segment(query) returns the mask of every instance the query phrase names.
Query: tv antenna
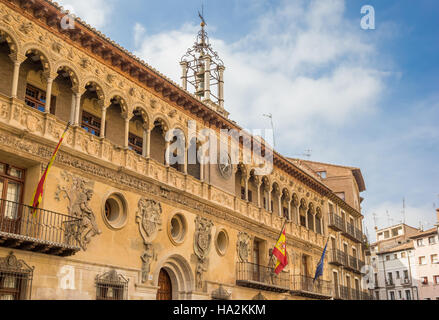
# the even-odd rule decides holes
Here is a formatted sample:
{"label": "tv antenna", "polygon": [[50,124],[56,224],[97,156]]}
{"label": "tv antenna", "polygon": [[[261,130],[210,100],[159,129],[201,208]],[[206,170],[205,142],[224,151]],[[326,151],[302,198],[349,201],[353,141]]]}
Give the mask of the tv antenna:
{"label": "tv antenna", "polygon": [[263,116],[270,119],[271,126],[273,133],[273,147],[276,148],[275,133],[275,131],[273,119],[273,115],[270,113],[266,114],[263,114]]}
{"label": "tv antenna", "polygon": [[391,218],[388,210],[386,210],[386,214],[388,218],[388,223],[390,227],[393,223],[393,218]]}
{"label": "tv antenna", "polygon": [[377,221],[378,220],[377,215],[376,213],[373,213],[373,217],[375,230],[378,230]]}
{"label": "tv antenna", "polygon": [[403,208],[402,213],[403,219],[402,223],[406,224],[405,223],[405,218],[406,220],[405,216],[406,218],[405,211],[405,207],[406,209],[405,202],[405,196],[403,199]]}

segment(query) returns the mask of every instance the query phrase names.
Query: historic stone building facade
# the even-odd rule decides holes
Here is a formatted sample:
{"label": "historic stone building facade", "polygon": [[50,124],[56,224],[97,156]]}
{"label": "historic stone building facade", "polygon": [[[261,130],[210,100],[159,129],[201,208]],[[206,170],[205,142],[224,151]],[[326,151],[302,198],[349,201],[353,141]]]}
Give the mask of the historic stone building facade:
{"label": "historic stone building facade", "polygon": [[[274,151],[274,168],[270,175],[257,176],[253,165],[245,162],[226,168],[215,164],[168,165],[165,160],[168,143],[164,133],[177,127],[183,133],[186,150],[198,145],[199,141],[190,139],[188,121],[196,122],[196,132],[205,129],[241,129],[229,118],[224,106],[222,87],[223,66],[219,65],[217,101],[209,96],[188,93],[185,81],[179,86],[77,18],[74,28],[62,28],[65,16],[56,4],[45,0],[21,1],[0,0],[0,289],[0,299],[293,299],[367,298],[366,294],[354,280],[362,275],[359,266],[364,255],[361,210],[338,197],[320,177]],[[313,285],[312,278],[327,239],[332,234],[357,252],[341,259],[339,267],[351,275],[342,296],[327,255],[323,277]],[[42,204],[38,210],[29,207],[35,188],[68,121],[72,124],[47,180]],[[271,272],[269,251],[274,245],[285,221],[289,265],[278,277]],[[204,90],[209,90],[210,75],[204,79]],[[239,153],[241,160],[246,147],[241,144]],[[190,62],[182,61],[183,73]],[[334,222],[334,214],[343,218]]]}

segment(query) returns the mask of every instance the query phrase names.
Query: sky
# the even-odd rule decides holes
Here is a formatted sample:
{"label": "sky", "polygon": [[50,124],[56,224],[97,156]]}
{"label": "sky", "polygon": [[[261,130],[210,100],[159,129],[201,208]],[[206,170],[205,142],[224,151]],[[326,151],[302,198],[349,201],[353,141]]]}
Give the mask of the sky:
{"label": "sky", "polygon": [[[204,12],[211,44],[225,64],[225,107],[231,113],[230,118],[248,129],[270,128],[270,122],[263,114],[272,113],[275,127],[276,149],[286,156],[351,166],[361,168],[367,189],[361,196],[365,199],[362,204],[365,228],[371,240],[375,240],[374,227],[383,228],[403,221],[403,199],[405,199],[405,222],[411,226],[429,228],[436,222],[435,207],[439,207],[439,58],[439,2],[434,0],[259,0],[204,0]],[[197,14],[203,0],[58,0],[59,3],[164,74],[179,84],[181,72],[179,62],[186,50],[193,45],[200,22]],[[375,29],[363,29],[361,8],[365,5],[373,6],[375,16]],[[310,159],[305,156],[306,150],[312,150]]]}

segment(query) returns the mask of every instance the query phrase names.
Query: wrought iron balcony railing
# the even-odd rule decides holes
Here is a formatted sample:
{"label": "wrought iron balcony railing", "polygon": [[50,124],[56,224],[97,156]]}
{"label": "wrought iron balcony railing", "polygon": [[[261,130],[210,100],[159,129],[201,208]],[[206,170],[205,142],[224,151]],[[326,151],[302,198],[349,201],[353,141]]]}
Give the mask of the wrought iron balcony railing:
{"label": "wrought iron balcony railing", "polygon": [[268,267],[248,262],[239,262],[237,265],[237,274],[236,281],[237,285],[270,291],[279,292],[286,292],[290,290],[290,273],[286,271],[281,272],[279,275],[275,275],[273,267]]}
{"label": "wrought iron balcony railing", "polygon": [[329,222],[328,226],[338,231],[344,231],[345,229],[345,224],[343,220],[339,215],[332,213],[330,213],[329,216]]}
{"label": "wrought iron balcony railing", "polygon": [[361,243],[363,242],[364,238],[362,231],[358,229],[353,225],[349,223],[346,223],[346,229],[344,230],[342,230],[344,235],[351,239],[351,240]]}
{"label": "wrought iron balcony railing", "polygon": [[332,282],[323,280],[320,278],[315,281],[312,277],[302,276],[297,275],[292,277],[292,293],[301,295],[306,296],[311,296],[326,297],[328,300],[332,295]]}
{"label": "wrought iron balcony railing", "polygon": [[345,286],[340,285],[339,289],[340,297],[340,298],[345,300],[349,300],[351,299],[350,297],[350,293],[351,293],[349,288]]}
{"label": "wrought iron balcony railing", "polygon": [[81,219],[42,209],[37,209],[23,204],[1,199],[0,200],[0,246],[32,251],[61,256],[68,256],[74,254],[81,249],[77,238],[74,233]]}
{"label": "wrought iron balcony railing", "polygon": [[334,249],[330,251],[328,256],[329,262],[330,263],[334,265],[341,266],[343,266],[347,265],[347,258],[346,254],[342,251],[337,249]]}

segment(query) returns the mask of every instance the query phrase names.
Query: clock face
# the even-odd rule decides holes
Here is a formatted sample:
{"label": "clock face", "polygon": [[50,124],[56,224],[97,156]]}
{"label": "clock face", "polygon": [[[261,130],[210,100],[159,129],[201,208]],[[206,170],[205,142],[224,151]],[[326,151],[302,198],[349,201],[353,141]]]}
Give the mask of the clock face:
{"label": "clock face", "polygon": [[222,176],[227,179],[228,177],[229,179],[232,174],[232,167],[231,160],[230,156],[226,153],[225,153],[221,155],[220,154],[218,164],[218,168]]}

